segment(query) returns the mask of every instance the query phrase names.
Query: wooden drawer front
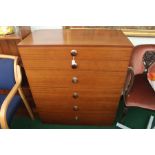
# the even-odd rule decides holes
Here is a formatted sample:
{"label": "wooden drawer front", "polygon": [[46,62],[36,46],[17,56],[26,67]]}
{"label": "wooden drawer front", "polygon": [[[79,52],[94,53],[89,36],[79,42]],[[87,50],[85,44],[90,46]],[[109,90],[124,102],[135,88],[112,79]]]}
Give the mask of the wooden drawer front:
{"label": "wooden drawer front", "polygon": [[71,112],[68,113],[64,112],[52,112],[45,110],[47,111],[41,111],[40,110],[39,115],[42,121],[46,123],[64,124],[81,125],[110,125],[114,122],[115,118],[115,114],[113,113],[106,114],[104,113],[87,113],[79,112],[78,114]]}
{"label": "wooden drawer front", "polygon": [[[119,89],[119,91],[122,87],[123,86],[125,73],[121,72],[104,72],[84,71],[82,72],[78,71],[74,72],[68,71],[56,71],[38,70],[27,70],[27,75],[31,77],[29,80],[30,86],[31,84],[32,92],[36,91],[34,90],[37,89],[45,89],[49,90],[53,88],[66,88],[70,87],[75,88],[92,88],[90,89],[96,88],[100,88],[109,89],[107,88],[115,89]],[[73,83],[72,80],[73,77],[77,77],[78,78],[78,82],[77,83]]]}
{"label": "wooden drawer front", "polygon": [[77,119],[76,124],[81,124],[86,125],[84,124],[89,125],[112,125],[113,121],[114,123],[115,117],[115,113],[111,112],[113,113],[104,113],[106,112],[101,113],[97,113],[93,112],[95,113],[88,112],[90,113],[86,112],[88,113],[84,112],[79,112],[78,115],[78,121]]}
{"label": "wooden drawer front", "polygon": [[[57,59],[59,60],[50,60],[50,62],[46,61],[37,61],[36,59],[36,62],[32,60],[32,63],[27,63],[30,61],[28,60],[26,64],[27,69],[36,70],[55,70],[62,70],[66,71],[66,70],[83,71],[88,71],[92,70],[97,71],[113,71],[122,72],[127,70],[128,61],[119,61],[115,62],[103,60],[96,61],[92,60],[93,61],[85,60],[81,60],[75,59],[77,64],[78,65],[76,69],[72,69],[71,62],[72,59],[68,60],[63,60]],[[43,64],[45,65],[40,65]]]}
{"label": "wooden drawer front", "polygon": [[35,70],[39,69],[44,70],[67,70],[72,69],[71,67],[71,63],[72,57],[70,53],[71,49],[76,49],[78,52],[77,57],[76,55],[75,59],[78,65],[77,70],[92,70],[113,71],[126,71],[126,70],[131,49],[129,48],[119,48],[99,47],[34,47],[29,48],[26,48],[26,52],[24,48],[20,48],[22,49],[22,53],[21,55],[24,60],[24,66],[28,69]]}
{"label": "wooden drawer front", "polygon": [[[44,98],[38,97],[36,100],[37,104],[37,108],[44,109],[48,110],[49,108],[51,112],[62,112],[67,111],[65,112],[75,111],[74,108],[74,106],[78,106],[79,110],[77,111],[82,111],[86,112],[91,111],[110,112],[115,112],[119,101],[118,97],[113,99],[115,100],[113,101],[106,101],[106,97],[104,98],[103,96],[103,101],[97,102],[92,102],[91,100],[87,100],[85,103],[83,100],[76,101],[76,102],[72,100],[73,99],[68,100],[68,102],[64,100],[64,101],[60,99],[54,99],[56,100],[50,98],[50,101]],[[95,101],[95,98],[94,99]],[[46,100],[48,101],[45,101]]]}
{"label": "wooden drawer front", "polygon": [[[96,89],[98,90],[90,90],[92,89],[84,90],[78,90],[78,89],[74,91],[72,89],[65,88],[61,89],[55,88],[57,89],[52,89],[48,91],[47,90],[43,91],[37,91],[37,90],[34,92],[35,100],[37,103],[37,107],[42,107],[43,109],[48,108],[46,109],[51,109],[51,111],[60,111],[60,112],[65,110],[66,111],[72,111],[74,106],[75,105],[79,106],[79,110],[86,111],[105,111],[110,110],[115,111],[115,109],[116,109],[120,94],[117,90],[109,90],[111,89],[106,90],[100,89],[102,90]],[[74,92],[77,92],[78,94],[78,98],[74,98],[73,95]],[[46,106],[43,105],[47,104],[46,105]]]}
{"label": "wooden drawer front", "polygon": [[25,61],[29,59],[38,60],[48,61],[51,60],[59,60],[57,59],[64,60],[69,60],[72,58],[71,54],[71,50],[77,50],[78,53],[76,57],[80,60],[91,60],[89,61],[96,60],[112,60],[114,61],[119,60],[123,60],[128,61],[129,57],[130,57],[131,51],[132,48],[114,47],[64,47],[66,46],[60,47],[45,46],[41,47],[29,47],[23,48],[25,47],[19,47],[22,57],[24,56],[24,59]]}
{"label": "wooden drawer front", "polygon": [[52,112],[48,110],[45,111],[41,109],[38,109],[39,115],[39,116],[43,122],[47,123],[64,124],[76,124],[76,119],[75,121],[76,114],[73,112],[72,111],[68,112]]}

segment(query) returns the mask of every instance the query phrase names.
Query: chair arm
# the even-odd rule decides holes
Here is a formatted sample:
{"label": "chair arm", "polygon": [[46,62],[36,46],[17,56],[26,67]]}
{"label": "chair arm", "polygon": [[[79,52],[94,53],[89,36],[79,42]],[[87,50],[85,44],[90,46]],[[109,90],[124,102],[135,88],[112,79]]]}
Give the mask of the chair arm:
{"label": "chair arm", "polygon": [[0,118],[1,128],[9,128],[7,122],[6,115],[8,107],[11,101],[18,90],[19,87],[21,83],[16,83],[13,88],[12,88],[7,96],[3,102],[0,110]]}
{"label": "chair arm", "polygon": [[131,89],[133,85],[134,80],[134,76],[135,76],[133,67],[129,66],[131,67],[128,67],[127,75],[124,87],[123,94],[123,95],[126,100],[126,97]]}

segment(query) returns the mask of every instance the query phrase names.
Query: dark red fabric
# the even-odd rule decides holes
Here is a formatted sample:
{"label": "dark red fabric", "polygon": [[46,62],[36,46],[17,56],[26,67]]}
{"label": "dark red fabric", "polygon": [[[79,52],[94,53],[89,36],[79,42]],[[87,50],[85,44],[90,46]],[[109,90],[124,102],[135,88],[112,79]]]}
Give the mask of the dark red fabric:
{"label": "dark red fabric", "polygon": [[144,53],[147,51],[155,51],[155,45],[140,45],[135,47],[134,46],[131,57],[129,64],[130,67],[131,65],[134,69],[134,73],[136,74],[140,74],[143,73],[144,69],[143,58]]}
{"label": "dark red fabric", "polygon": [[140,107],[148,109],[155,110],[155,93],[153,89],[149,83],[147,79],[147,75],[145,74],[139,74],[141,75],[136,75],[135,77],[133,86],[130,91],[127,97],[126,102],[126,106],[133,106]]}
{"label": "dark red fabric", "polygon": [[[155,93],[149,82],[147,78],[147,74],[142,74],[144,71],[143,56],[146,51],[155,51],[155,45],[141,45],[137,46],[133,49],[131,58],[129,64],[129,66],[132,66],[134,70],[134,75],[135,73],[133,85],[127,97],[126,98],[126,102],[125,102],[127,107],[139,107],[148,109],[153,110],[155,110]],[[149,68],[149,72],[155,71],[155,63]]]}

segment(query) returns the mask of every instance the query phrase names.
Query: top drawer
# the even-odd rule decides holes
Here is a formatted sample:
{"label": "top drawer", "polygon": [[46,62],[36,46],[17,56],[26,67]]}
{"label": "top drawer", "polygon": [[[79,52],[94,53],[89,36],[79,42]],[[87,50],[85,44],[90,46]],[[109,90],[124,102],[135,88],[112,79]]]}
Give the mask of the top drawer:
{"label": "top drawer", "polygon": [[35,70],[39,69],[58,70],[66,70],[71,69],[71,62],[73,58],[71,54],[71,50],[76,50],[77,52],[77,56],[75,56],[75,60],[78,64],[78,68],[76,69],[83,70],[103,70],[125,71],[128,64],[128,60],[130,56],[131,50],[131,48],[117,47],[55,47],[47,46],[45,47],[29,47],[23,48],[25,47],[20,47],[21,50],[23,54],[21,54],[22,58],[24,61],[25,67],[28,69]]}

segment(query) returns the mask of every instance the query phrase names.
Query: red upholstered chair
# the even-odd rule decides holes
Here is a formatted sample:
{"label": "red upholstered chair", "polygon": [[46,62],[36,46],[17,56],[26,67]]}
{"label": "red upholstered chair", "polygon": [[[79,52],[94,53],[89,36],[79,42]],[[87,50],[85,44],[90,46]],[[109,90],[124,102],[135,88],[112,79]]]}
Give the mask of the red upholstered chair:
{"label": "red upholstered chair", "polygon": [[124,111],[123,116],[124,114],[124,117],[127,112],[128,107],[139,107],[152,110],[155,110],[155,93],[148,80],[147,79],[147,73],[149,68],[155,61],[155,45],[140,45],[135,47],[134,46],[129,64],[128,71],[126,79],[126,81],[123,92],[123,95],[125,103]]}
{"label": "red upholstered chair", "polygon": [[155,61],[149,68],[148,70],[147,77],[150,84],[154,90],[155,92]]}

